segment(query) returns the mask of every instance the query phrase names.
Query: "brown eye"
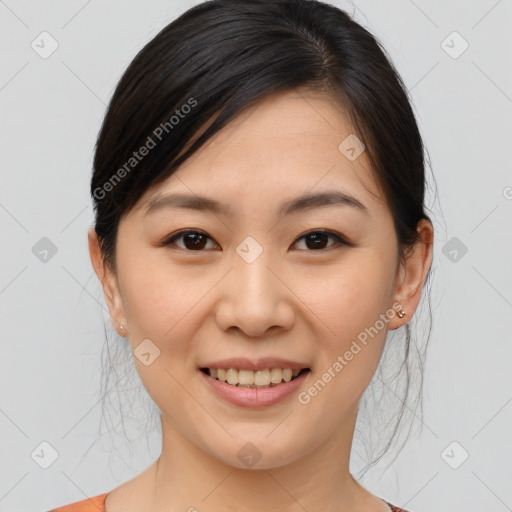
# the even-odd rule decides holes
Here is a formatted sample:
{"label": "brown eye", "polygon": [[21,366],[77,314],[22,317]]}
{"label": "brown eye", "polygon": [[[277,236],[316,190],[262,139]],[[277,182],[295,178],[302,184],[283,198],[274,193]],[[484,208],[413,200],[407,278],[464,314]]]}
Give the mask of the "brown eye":
{"label": "brown eye", "polygon": [[[349,242],[336,233],[328,231],[312,231],[300,237],[296,243],[301,240],[304,240],[306,248],[313,251],[318,251],[328,249],[334,246],[338,246],[343,245],[352,246],[356,245]],[[329,239],[334,240],[333,244],[328,245]]]}
{"label": "brown eye", "polygon": [[[166,246],[171,245],[176,245],[181,248],[186,250],[193,251],[200,251],[204,249],[207,243],[207,240],[211,238],[203,232],[195,230],[186,230],[178,233],[165,240],[162,245]],[[177,244],[175,242],[181,239],[183,240],[183,245]]]}
{"label": "brown eye", "polygon": [[[317,230],[307,233],[299,238],[295,243],[296,245],[299,241],[304,240],[305,248],[308,252],[327,250],[336,246],[356,246],[335,232]],[[173,235],[162,242],[163,247],[173,245],[185,250],[200,252],[205,249],[211,249],[219,246],[206,247],[209,240],[214,241],[206,233],[196,230],[184,230]],[[179,240],[183,240],[181,244],[175,243]],[[334,241],[334,243],[329,243],[329,240]]]}

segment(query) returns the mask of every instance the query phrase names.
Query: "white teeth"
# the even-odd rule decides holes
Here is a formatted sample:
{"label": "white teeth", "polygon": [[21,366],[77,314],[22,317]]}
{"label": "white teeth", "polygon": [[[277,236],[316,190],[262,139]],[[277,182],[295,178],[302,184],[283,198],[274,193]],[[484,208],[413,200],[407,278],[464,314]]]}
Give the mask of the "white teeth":
{"label": "white teeth", "polygon": [[238,373],[238,378],[240,386],[241,385],[253,385],[255,380],[255,376],[253,371],[244,370],[240,370]]}
{"label": "white teeth", "polygon": [[293,370],[289,368],[286,369],[276,368],[254,371],[248,370],[237,370],[232,368],[226,369],[220,369],[212,368],[207,370],[211,377],[235,386],[250,388],[262,387],[266,388],[275,386],[283,382],[289,382],[301,372],[301,368]]}
{"label": "white teeth", "polygon": [[283,370],[282,370],[278,368],[275,368],[270,371],[270,380],[272,383],[279,384],[283,378]]}
{"label": "white teeth", "polygon": [[238,378],[238,371],[234,369],[228,369],[227,372],[227,382],[232,385],[234,385],[238,384],[239,379]]}
{"label": "white teeth", "polygon": [[254,372],[254,384],[260,386],[267,386],[269,385],[271,381],[270,376],[270,370],[266,369],[267,370],[259,370]]}
{"label": "white teeth", "polygon": [[283,370],[283,379],[287,382],[291,381],[292,377],[292,370],[290,369],[287,369]]}

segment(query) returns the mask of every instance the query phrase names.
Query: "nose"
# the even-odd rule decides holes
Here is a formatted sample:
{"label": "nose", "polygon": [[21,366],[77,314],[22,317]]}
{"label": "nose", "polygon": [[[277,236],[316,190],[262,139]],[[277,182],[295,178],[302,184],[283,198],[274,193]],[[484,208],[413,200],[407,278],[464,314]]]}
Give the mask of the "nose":
{"label": "nose", "polygon": [[215,309],[216,321],[220,328],[226,331],[231,329],[241,331],[251,337],[264,337],[271,330],[289,330],[292,326],[295,319],[295,313],[292,302],[294,295],[272,264],[265,251],[256,260],[249,263],[236,254],[233,260],[233,267],[221,284],[221,292]]}

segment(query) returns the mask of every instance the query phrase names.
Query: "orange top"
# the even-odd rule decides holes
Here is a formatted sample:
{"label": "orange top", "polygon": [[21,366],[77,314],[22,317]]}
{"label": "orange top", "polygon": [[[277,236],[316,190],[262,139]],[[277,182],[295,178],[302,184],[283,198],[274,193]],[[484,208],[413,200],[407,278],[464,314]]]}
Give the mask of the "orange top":
{"label": "orange top", "polygon": [[61,507],[53,509],[48,512],[105,512],[105,500],[108,494],[109,493],[105,493],[100,495],[93,497]]}
{"label": "orange top", "polygon": [[[77,502],[51,510],[50,512],[105,512],[105,502],[108,492],[100,495],[93,497]],[[393,512],[408,512],[405,510],[395,506],[384,500],[390,507]]]}

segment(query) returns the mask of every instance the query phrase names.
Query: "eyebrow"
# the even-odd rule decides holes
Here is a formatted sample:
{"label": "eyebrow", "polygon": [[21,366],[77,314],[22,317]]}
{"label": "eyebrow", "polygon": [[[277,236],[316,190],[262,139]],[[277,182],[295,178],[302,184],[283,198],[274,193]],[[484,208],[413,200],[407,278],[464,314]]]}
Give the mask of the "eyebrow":
{"label": "eyebrow", "polygon": [[[280,216],[284,216],[325,206],[348,206],[368,215],[367,207],[354,197],[344,192],[336,190],[330,190],[312,194],[305,194],[296,198],[285,201],[280,207],[276,213]],[[207,197],[194,195],[175,193],[164,195],[158,195],[149,201],[143,217],[160,210],[171,208],[182,208],[200,211],[207,211],[218,215],[233,216],[232,210],[228,205]]]}

